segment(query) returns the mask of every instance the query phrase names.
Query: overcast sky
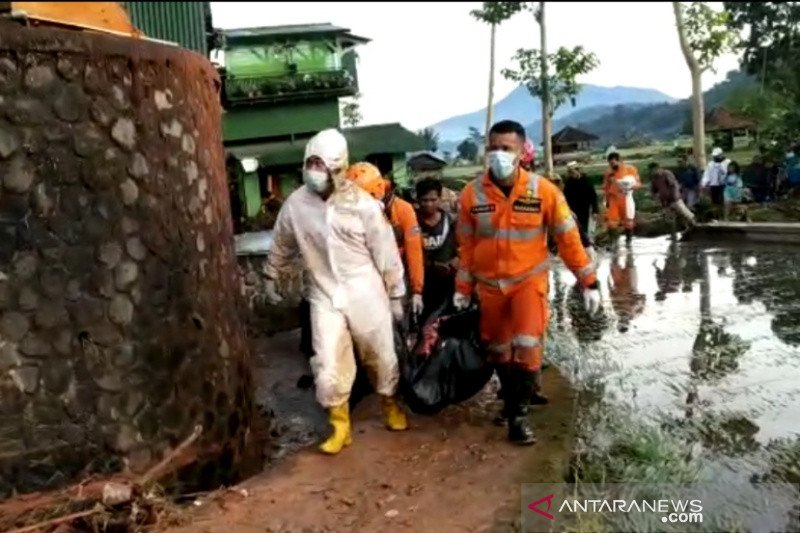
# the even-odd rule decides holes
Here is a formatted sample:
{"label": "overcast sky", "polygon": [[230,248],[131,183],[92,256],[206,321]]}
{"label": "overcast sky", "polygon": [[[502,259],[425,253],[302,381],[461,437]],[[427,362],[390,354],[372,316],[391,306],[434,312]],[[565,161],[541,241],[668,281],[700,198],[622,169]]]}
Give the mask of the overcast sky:
{"label": "overcast sky", "polygon": [[[366,2],[362,4],[343,2],[318,3],[314,2],[211,2],[214,26],[228,28],[328,22],[350,29],[356,34],[373,40],[360,48],[358,69],[364,125],[399,121],[410,129],[418,129],[452,116],[482,109],[488,103],[489,27],[470,18],[469,11],[481,6],[481,2]],[[598,55],[600,67],[579,81],[606,86],[624,86],[654,88],[674,97],[686,97],[691,93],[690,78],[679,46],[670,2],[594,3],[552,2],[547,4],[548,49],[581,45]],[[497,32],[495,102],[514,89],[514,83],[504,79],[498,72],[503,68],[512,67],[510,59],[518,47],[535,48],[539,45],[538,26],[529,13],[521,13],[500,27]],[[707,73],[704,77],[704,88],[709,88],[737,65],[737,57],[730,55],[717,60],[717,74]]]}

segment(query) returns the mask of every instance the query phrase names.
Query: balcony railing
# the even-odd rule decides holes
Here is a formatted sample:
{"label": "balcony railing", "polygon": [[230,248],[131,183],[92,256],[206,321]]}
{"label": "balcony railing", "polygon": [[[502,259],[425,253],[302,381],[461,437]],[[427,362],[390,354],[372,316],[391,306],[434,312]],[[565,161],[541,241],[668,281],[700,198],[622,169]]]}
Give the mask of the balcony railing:
{"label": "balcony railing", "polygon": [[328,70],[324,71],[302,72],[277,75],[243,76],[233,76],[229,73],[225,77],[225,97],[227,102],[232,105],[244,103],[271,102],[309,98],[328,97],[340,97],[354,95],[357,91],[356,83],[352,75],[346,70]]}

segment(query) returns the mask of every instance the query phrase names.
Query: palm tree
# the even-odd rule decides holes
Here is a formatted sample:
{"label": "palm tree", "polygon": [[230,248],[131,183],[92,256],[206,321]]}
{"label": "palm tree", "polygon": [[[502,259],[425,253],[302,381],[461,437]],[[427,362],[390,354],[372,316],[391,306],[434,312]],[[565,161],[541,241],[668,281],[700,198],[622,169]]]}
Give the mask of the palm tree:
{"label": "palm tree", "polygon": [[439,134],[432,128],[425,128],[417,132],[417,136],[421,137],[426,147],[426,150],[433,152],[437,152],[439,145]]}

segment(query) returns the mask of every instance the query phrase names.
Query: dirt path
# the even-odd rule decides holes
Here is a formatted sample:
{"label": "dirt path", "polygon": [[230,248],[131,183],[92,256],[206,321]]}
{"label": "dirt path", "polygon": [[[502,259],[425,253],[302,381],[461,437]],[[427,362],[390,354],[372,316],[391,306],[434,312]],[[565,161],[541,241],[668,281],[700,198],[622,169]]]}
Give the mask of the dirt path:
{"label": "dirt path", "polygon": [[[510,531],[518,521],[520,482],[552,482],[563,479],[572,443],[573,392],[555,370],[544,371],[544,389],[552,401],[548,407],[535,407],[531,415],[540,441],[533,448],[520,448],[506,443],[505,430],[490,423],[498,407],[494,382],[475,399],[433,417],[410,416],[410,431],[393,434],[382,427],[376,398],[370,397],[357,407],[353,416],[354,444],[335,457],[324,456],[311,447],[281,460],[261,474],[244,482],[233,491],[210,498],[186,515],[184,525],[168,530],[174,533],[315,532],[392,531]],[[265,367],[268,395],[292,394],[288,403],[297,409],[313,400],[310,392],[295,388],[297,376],[289,371],[293,364],[275,354]],[[270,341],[271,354],[293,352],[292,335]],[[311,427],[320,419],[316,412],[312,425],[293,414],[295,425]],[[279,419],[289,416],[282,399],[275,409]],[[300,432],[307,443],[313,431]],[[295,373],[302,371],[302,363],[295,368]]]}

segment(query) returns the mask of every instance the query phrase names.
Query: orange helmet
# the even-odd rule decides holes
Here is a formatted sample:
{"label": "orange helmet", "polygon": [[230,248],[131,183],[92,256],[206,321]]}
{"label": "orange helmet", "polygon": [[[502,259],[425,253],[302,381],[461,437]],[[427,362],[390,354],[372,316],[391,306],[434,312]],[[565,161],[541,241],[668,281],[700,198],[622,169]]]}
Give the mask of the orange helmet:
{"label": "orange helmet", "polygon": [[345,175],[347,179],[353,182],[378,200],[382,200],[386,194],[387,186],[387,182],[383,178],[378,168],[371,164],[366,162],[359,162],[350,166],[347,170]]}

